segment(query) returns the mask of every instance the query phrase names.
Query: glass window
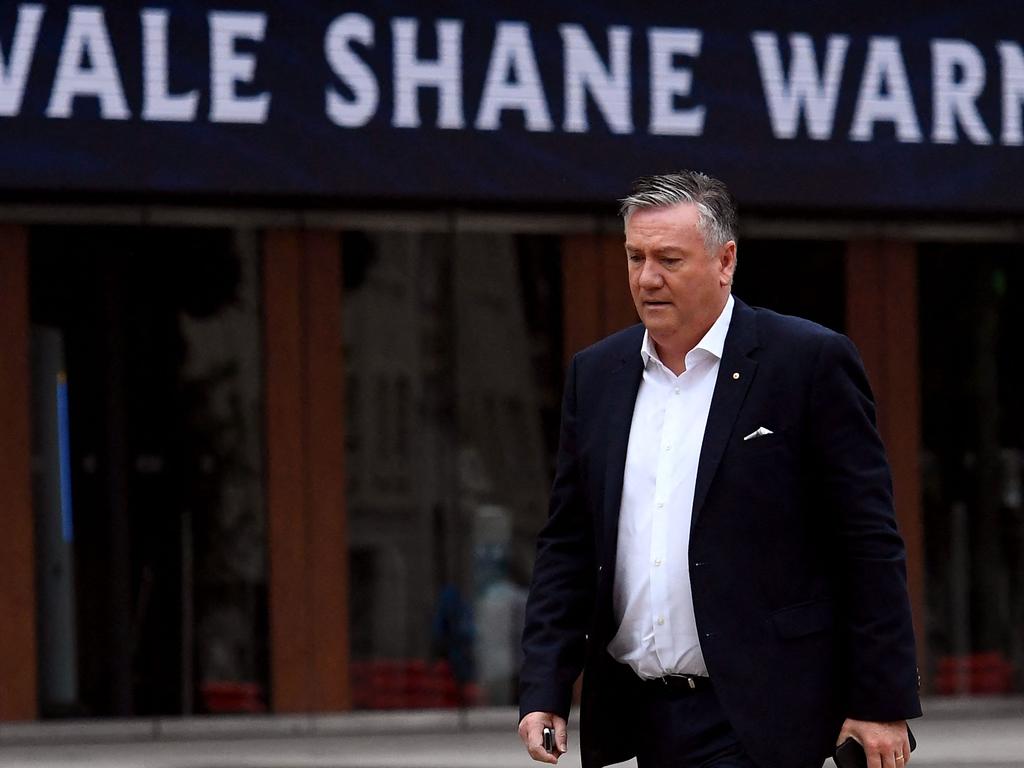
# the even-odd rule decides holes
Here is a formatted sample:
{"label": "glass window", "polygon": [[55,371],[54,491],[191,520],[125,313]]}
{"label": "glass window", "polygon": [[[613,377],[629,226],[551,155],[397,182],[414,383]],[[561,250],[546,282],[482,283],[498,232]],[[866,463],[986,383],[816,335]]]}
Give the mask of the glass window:
{"label": "glass window", "polygon": [[347,452],[352,581],[351,591],[353,695],[357,707],[419,707],[514,703],[523,613],[536,533],[545,519],[556,444],[561,392],[561,267],[559,238],[533,235],[364,231],[347,233],[343,239],[345,361],[349,402]]}
{"label": "glass window", "polygon": [[34,448],[33,464],[37,534],[41,706],[46,715],[142,715],[263,709],[267,676],[266,579],[260,258],[257,238],[249,231],[98,227],[38,227],[30,233]]}
{"label": "glass window", "polygon": [[1024,257],[1021,246],[921,245],[919,268],[923,454],[922,459],[928,644],[932,666],[930,678],[936,693],[1004,693],[1024,690],[1024,503],[1022,499],[1024,408],[1017,393],[1021,376],[1019,332],[1024,323]]}
{"label": "glass window", "polygon": [[775,240],[741,239],[738,249],[738,258],[734,289],[736,296],[750,305],[764,307],[774,311],[806,318],[843,333],[845,327],[845,292],[844,259],[846,243],[839,241]]}

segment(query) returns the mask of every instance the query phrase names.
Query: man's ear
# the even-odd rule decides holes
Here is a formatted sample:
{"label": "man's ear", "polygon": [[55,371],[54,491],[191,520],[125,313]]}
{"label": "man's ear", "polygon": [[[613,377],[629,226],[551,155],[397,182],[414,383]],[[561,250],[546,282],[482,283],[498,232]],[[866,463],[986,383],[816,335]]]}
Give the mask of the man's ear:
{"label": "man's ear", "polygon": [[718,255],[720,270],[720,283],[723,287],[732,284],[737,262],[737,250],[735,241],[731,240],[721,247]]}

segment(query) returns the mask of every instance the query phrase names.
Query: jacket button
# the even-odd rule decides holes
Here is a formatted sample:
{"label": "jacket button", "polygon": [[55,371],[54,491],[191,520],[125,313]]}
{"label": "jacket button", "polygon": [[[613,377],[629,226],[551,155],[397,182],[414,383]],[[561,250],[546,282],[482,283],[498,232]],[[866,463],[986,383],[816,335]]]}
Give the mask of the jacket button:
{"label": "jacket button", "polygon": [[603,565],[599,565],[597,570],[598,570],[599,573],[603,571]]}

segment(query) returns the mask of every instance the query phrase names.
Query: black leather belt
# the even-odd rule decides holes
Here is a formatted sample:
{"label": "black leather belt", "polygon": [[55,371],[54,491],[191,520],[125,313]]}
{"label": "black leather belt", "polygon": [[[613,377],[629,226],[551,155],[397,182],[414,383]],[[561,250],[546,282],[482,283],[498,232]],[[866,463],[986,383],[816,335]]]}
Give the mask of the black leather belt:
{"label": "black leather belt", "polygon": [[682,693],[708,689],[712,685],[709,677],[684,674],[672,674],[660,678],[646,679],[642,680],[645,690],[652,692],[659,691],[677,693]]}

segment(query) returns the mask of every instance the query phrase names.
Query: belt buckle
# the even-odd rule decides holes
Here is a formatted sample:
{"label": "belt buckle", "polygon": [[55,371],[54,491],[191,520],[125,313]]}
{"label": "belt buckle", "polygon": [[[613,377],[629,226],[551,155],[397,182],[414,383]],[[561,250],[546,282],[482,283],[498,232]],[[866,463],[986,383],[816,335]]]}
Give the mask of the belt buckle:
{"label": "belt buckle", "polygon": [[678,678],[683,678],[690,689],[696,689],[697,685],[694,676],[685,674],[670,674],[662,677],[660,679],[665,686],[669,686],[669,679],[673,677]]}

